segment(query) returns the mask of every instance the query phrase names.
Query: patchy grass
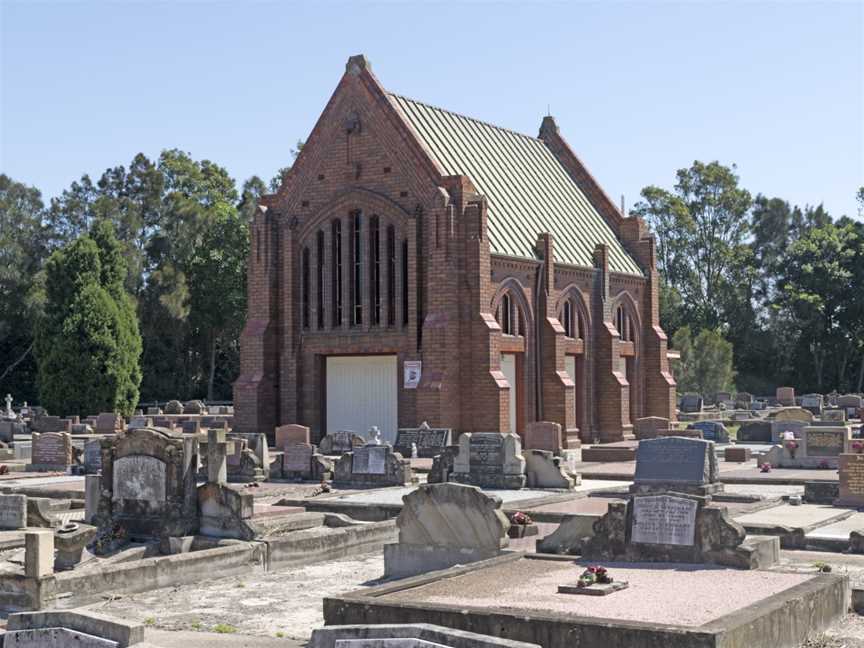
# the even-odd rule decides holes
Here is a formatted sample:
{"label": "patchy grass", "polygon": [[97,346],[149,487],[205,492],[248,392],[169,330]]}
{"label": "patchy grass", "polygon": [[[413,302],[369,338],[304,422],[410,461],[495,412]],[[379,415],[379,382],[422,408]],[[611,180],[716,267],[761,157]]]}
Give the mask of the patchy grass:
{"label": "patchy grass", "polygon": [[155,618],[153,617],[148,617],[144,619],[143,623],[147,626],[151,626],[155,625]]}
{"label": "patchy grass", "polygon": [[237,632],[237,628],[231,625],[223,623],[220,623],[212,627],[213,632],[221,634],[232,634]]}

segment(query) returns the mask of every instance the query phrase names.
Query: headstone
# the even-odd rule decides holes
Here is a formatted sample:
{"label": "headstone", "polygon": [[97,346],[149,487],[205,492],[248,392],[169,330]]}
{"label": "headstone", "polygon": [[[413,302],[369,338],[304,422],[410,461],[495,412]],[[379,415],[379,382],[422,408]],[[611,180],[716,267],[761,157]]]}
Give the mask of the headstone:
{"label": "headstone", "polygon": [[7,394],[5,398],[5,403],[6,407],[5,412],[5,416],[9,418],[14,418],[15,414],[12,408],[12,404],[13,400],[11,394]]}
{"label": "headstone", "polygon": [[403,497],[403,506],[396,522],[399,533],[399,543],[384,546],[385,576],[400,578],[494,557],[508,544],[507,530],[510,525],[501,509],[502,501],[496,496],[484,493],[478,488],[449,483],[423,485]]}
{"label": "headstone", "polygon": [[153,419],[149,417],[145,416],[133,416],[130,420],[128,427],[128,429],[135,429],[143,427],[153,427]]}
{"label": "headstone", "polygon": [[745,463],[751,461],[751,449],[746,447],[741,447],[729,446],[724,449],[724,457],[725,461],[730,462]]}
{"label": "headstone", "polygon": [[382,444],[369,443],[343,455],[335,464],[335,482],[352,486],[405,486],[414,482],[414,476],[410,464],[410,460],[395,452],[389,444]]}
{"label": "headstone", "polygon": [[779,405],[784,406],[795,406],[795,389],[792,387],[778,387],[776,390],[776,399]]}
{"label": "headstone", "polygon": [[847,413],[845,409],[824,409],[821,416],[822,422],[846,424],[847,420]]}
{"label": "headstone", "polygon": [[749,421],[742,423],[737,432],[737,441],[740,443],[771,443],[772,439],[772,421],[762,420],[757,421]]}
{"label": "headstone", "polygon": [[804,429],[806,441],[806,452],[808,457],[827,457],[838,458],[844,451],[846,442],[850,437],[849,429],[845,427],[839,429],[811,426]]}
{"label": "headstone", "polygon": [[227,483],[226,441],[226,435],[224,430],[208,430],[207,439],[207,483],[222,484]]}
{"label": "headstone", "polygon": [[183,414],[195,414],[199,415],[204,414],[208,414],[207,409],[203,402],[199,400],[192,400],[183,404]]}
{"label": "headstone", "polygon": [[95,474],[101,472],[102,447],[101,440],[96,439],[85,442],[84,447],[84,468],[86,474]]}
{"label": "headstone", "polygon": [[161,408],[157,407],[148,407],[146,411],[146,415],[149,416],[160,416],[163,414],[163,410]]}
{"label": "headstone", "polygon": [[[125,426],[123,417],[115,413],[100,413],[96,418],[94,429],[97,434],[114,434],[123,431]],[[143,428],[143,425],[138,426]]]}
{"label": "headstone", "polygon": [[425,421],[417,428],[400,428],[397,432],[397,436],[393,451],[399,452],[404,457],[412,457],[412,444],[416,445],[418,458],[432,458],[441,453],[444,448],[450,444],[451,432],[450,428],[432,428]]}
{"label": "headstone", "polygon": [[319,449],[322,454],[329,455],[341,455],[347,452],[351,452],[354,448],[363,446],[366,443],[362,437],[351,431],[342,430],[325,435],[321,440],[319,444]]}
{"label": "headstone", "polygon": [[187,420],[182,422],[181,425],[182,432],[185,434],[198,434],[201,430],[201,419],[195,419],[193,420]]}
{"label": "headstone", "polygon": [[167,403],[164,408],[164,413],[170,415],[179,415],[184,413],[184,407],[181,402],[176,400],[172,400]]}
{"label": "headstone", "polygon": [[729,435],[728,431],[723,423],[718,421],[698,421],[688,424],[688,428],[699,430],[702,434],[702,438],[717,443],[729,443]]}
{"label": "headstone", "polygon": [[62,432],[67,433],[71,431],[71,421],[56,416],[42,415],[32,419],[31,424],[33,431],[41,433],[47,433]]}
{"label": "headstone", "polygon": [[71,436],[67,433],[42,433],[34,432],[32,436],[31,451],[31,464],[28,468],[35,471],[66,471],[72,463],[72,445]]}
{"label": "headstone", "polygon": [[7,530],[15,530],[27,527],[27,495],[11,494],[13,495],[0,495],[0,529]]}
{"label": "headstone", "polygon": [[701,412],[703,408],[703,401],[702,396],[698,394],[688,393],[683,396],[681,402],[681,411],[687,413],[694,413]]}
{"label": "headstone", "polygon": [[102,439],[102,490],[94,522],[107,531],[119,525],[125,528],[130,538],[144,539],[169,535],[182,536],[194,534],[198,523],[196,484],[198,462],[198,442],[196,437],[182,435],[162,428],[140,428]]}
{"label": "headstone", "polygon": [[93,475],[89,474],[85,476],[85,516],[84,521],[89,524],[93,522],[98,510],[99,502],[101,495],[101,485],[102,481],[101,476],[97,474]]}
{"label": "headstone", "polygon": [[311,442],[309,427],[295,424],[289,424],[275,428],[274,439],[275,437],[275,447],[278,449],[283,449],[296,444],[310,444]]}
{"label": "headstone", "polygon": [[864,454],[854,453],[856,454],[841,454],[839,458],[839,497],[835,503],[839,506],[847,506],[857,508],[864,507]]}
{"label": "headstone", "polygon": [[312,459],[314,452],[314,447],[308,443],[296,443],[286,447],[283,452],[283,473],[295,473],[299,475],[304,479],[311,479]]}
{"label": "headstone", "polygon": [[692,546],[694,542],[696,516],[698,505],[695,500],[686,498],[664,495],[638,496],[633,499],[631,537],[633,543],[676,545]]}
{"label": "headstone", "polygon": [[634,435],[637,440],[650,439],[656,438],[660,436],[660,432],[666,430],[670,430],[670,419],[661,417],[645,417],[634,420]]}
{"label": "headstone", "polygon": [[717,482],[717,464],[713,442],[703,440],[678,437],[663,437],[639,442],[636,457],[636,470],[631,492],[643,494],[668,491],[706,495],[722,490],[722,485]]}
{"label": "headstone", "polygon": [[859,413],[862,408],[864,408],[864,399],[860,396],[856,394],[840,395],[837,400],[837,406],[846,411],[847,419],[859,418]]}
{"label": "headstone", "polygon": [[739,392],[735,394],[735,407],[739,409],[751,409],[753,398],[752,394],[745,392]]}
{"label": "headstone", "polygon": [[807,394],[801,397],[801,406],[815,415],[820,415],[823,407],[823,396],[820,394]]}
{"label": "headstone", "polygon": [[451,480],[487,488],[499,488],[516,489],[523,488],[526,482],[525,461],[521,453],[521,441],[516,434],[491,432],[489,433],[464,433],[459,438],[459,454],[455,457]]}

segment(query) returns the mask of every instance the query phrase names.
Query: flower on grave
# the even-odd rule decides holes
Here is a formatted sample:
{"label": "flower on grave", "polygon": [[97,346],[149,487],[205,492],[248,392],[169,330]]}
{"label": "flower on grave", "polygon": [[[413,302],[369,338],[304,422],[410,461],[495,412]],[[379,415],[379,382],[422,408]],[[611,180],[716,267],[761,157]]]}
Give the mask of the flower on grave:
{"label": "flower on grave", "polygon": [[762,473],[770,473],[772,469],[772,467],[770,463],[763,463],[760,469]]}
{"label": "flower on grave", "polygon": [[856,453],[861,454],[864,449],[864,442],[863,442],[859,440],[855,440],[857,441],[853,441],[852,446],[853,449]]}
{"label": "flower on grave", "polygon": [[526,514],[522,512],[517,511],[510,516],[510,520],[511,524],[518,525],[528,525],[533,524],[533,520]]}
{"label": "flower on grave", "polygon": [[577,582],[577,587],[582,588],[595,584],[605,584],[612,583],[613,579],[605,567],[599,566],[590,566],[583,571]]}
{"label": "flower on grave", "polygon": [[9,469],[8,465],[4,464],[0,465],[0,475],[4,475],[9,473]]}
{"label": "flower on grave", "polygon": [[797,442],[798,441],[791,440],[786,442],[786,447],[790,450],[796,450],[799,446]]}
{"label": "flower on grave", "polygon": [[820,470],[821,469],[830,469],[830,464],[826,461],[828,460],[822,460],[819,465]]}

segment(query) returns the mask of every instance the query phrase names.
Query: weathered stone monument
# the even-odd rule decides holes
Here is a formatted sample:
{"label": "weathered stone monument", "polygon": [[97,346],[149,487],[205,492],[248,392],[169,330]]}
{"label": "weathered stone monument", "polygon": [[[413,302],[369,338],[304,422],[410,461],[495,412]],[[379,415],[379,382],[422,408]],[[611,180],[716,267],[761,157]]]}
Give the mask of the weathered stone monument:
{"label": "weathered stone monument", "polygon": [[453,469],[449,480],[486,488],[519,489],[524,487],[526,483],[525,467],[526,463],[522,454],[521,441],[516,434],[491,432],[480,433],[462,433],[459,439],[459,452],[454,458]]}
{"label": "weathered stone monument", "polygon": [[163,409],[165,414],[170,415],[179,415],[184,413],[184,406],[180,401],[176,400],[172,400],[167,403]]}
{"label": "weathered stone monument", "polygon": [[737,433],[737,441],[740,443],[771,443],[772,439],[772,425],[771,421],[765,420],[755,420],[742,423]]}
{"label": "weathered stone monument", "polygon": [[27,495],[11,494],[9,495],[0,495],[0,529],[5,530],[13,530],[25,528],[27,525]]}
{"label": "weathered stone monument", "polygon": [[824,397],[820,394],[805,394],[801,399],[801,407],[809,411],[813,414],[817,416],[821,414],[824,403]]}
{"label": "weathered stone monument", "polygon": [[404,486],[414,483],[414,476],[410,464],[410,459],[403,458],[401,454],[394,452],[390,444],[367,443],[361,447],[357,447],[351,452],[347,452],[335,462],[334,482],[354,486]]}
{"label": "weathered stone monument", "polygon": [[226,432],[221,429],[210,429],[207,434],[207,482],[197,489],[199,528],[201,534],[218,537],[250,540],[257,536],[256,530],[250,524],[254,509],[254,497],[250,494],[241,492],[227,485],[227,447],[230,442],[226,439]]}
{"label": "weathered stone monument", "polygon": [[347,452],[351,452],[354,448],[363,446],[366,441],[359,435],[354,432],[345,430],[341,430],[324,436],[319,443],[319,450],[322,454],[329,455],[341,455]]}
{"label": "weathered stone monument", "polygon": [[417,449],[417,458],[432,458],[441,453],[450,442],[452,431],[448,428],[431,428],[425,420],[418,428],[400,428],[397,432],[397,436],[394,446],[394,451],[399,452],[404,458],[411,458],[413,449]]}
{"label": "weathered stone monument", "polygon": [[665,431],[670,429],[670,420],[662,417],[645,417],[637,419],[634,423],[634,435],[637,440],[650,439],[656,438],[660,436],[660,432]]}
{"label": "weathered stone monument", "polygon": [[637,454],[636,476],[628,502],[611,502],[606,514],[593,524],[594,535],[586,539],[582,547],[582,557],[589,560],[645,562],[715,563],[750,569],[764,567],[774,563],[779,558],[779,538],[759,538],[745,544],[746,531],[730,517],[726,507],[711,503],[711,495],[723,488],[717,481],[717,465],[712,441],[669,437],[642,441]]}
{"label": "weathered stone monument", "polygon": [[[98,434],[114,434],[124,431],[125,425],[123,417],[116,413],[100,413],[96,418],[94,427],[94,431]],[[146,422],[141,421],[139,417],[133,417],[139,420],[137,427],[147,427]]]}
{"label": "weathered stone monument", "polygon": [[33,432],[31,439],[31,463],[27,470],[38,471],[66,471],[72,464],[73,456],[71,435],[64,432],[49,432],[43,433]]}
{"label": "weathered stone monument", "polygon": [[784,406],[795,406],[795,389],[792,387],[778,387],[776,390],[776,399],[779,405]]}
{"label": "weathered stone monument", "polygon": [[701,395],[692,393],[684,394],[681,400],[681,405],[680,410],[684,413],[697,413],[702,411],[703,407],[703,399]]}
{"label": "weathered stone monument", "polygon": [[692,429],[699,430],[702,434],[703,439],[717,443],[729,443],[729,432],[723,423],[718,421],[698,421],[688,424],[688,429]]}
{"label": "weathered stone monument", "polygon": [[787,468],[825,468],[838,469],[840,455],[846,451],[851,441],[851,428],[847,426],[806,426],[794,440],[784,440],[778,445],[773,446],[763,457],[763,463],[767,463],[774,467]]}
{"label": "weathered stone monument", "polygon": [[864,454],[856,453],[840,454],[839,461],[839,496],[834,505],[847,506],[857,508],[864,507]]}
{"label": "weathered stone monument", "polygon": [[674,492],[704,496],[723,491],[723,485],[717,481],[718,469],[713,442],[697,439],[678,437],[665,437],[656,439],[641,441],[637,450],[634,482],[629,489],[632,494],[648,494]]}
{"label": "weathered stone monument", "polygon": [[508,545],[507,529],[511,525],[501,509],[502,503],[499,497],[481,492],[479,488],[450,483],[440,484],[425,484],[403,498],[403,507],[397,519],[400,542],[384,546],[385,577],[400,578],[494,557]]}
{"label": "weathered stone monument", "polygon": [[283,450],[290,445],[299,444],[311,444],[310,427],[294,424],[289,424],[275,428],[274,435],[276,450]]}
{"label": "weathered stone monument", "polygon": [[139,428],[113,438],[102,438],[102,463],[101,494],[95,519],[100,529],[119,527],[125,530],[130,537],[153,538],[190,535],[198,530],[196,487],[196,474],[198,463],[198,443],[196,438],[159,428]]}
{"label": "weathered stone monument", "polygon": [[812,412],[799,407],[787,407],[776,412],[773,418],[776,421],[796,421],[808,423],[812,423],[814,419]]}

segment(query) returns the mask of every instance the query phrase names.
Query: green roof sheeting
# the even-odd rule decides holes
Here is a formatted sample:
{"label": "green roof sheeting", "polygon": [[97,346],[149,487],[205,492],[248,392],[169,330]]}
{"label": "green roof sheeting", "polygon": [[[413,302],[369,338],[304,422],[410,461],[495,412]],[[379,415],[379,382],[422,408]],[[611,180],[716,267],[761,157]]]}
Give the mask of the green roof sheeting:
{"label": "green roof sheeting", "polygon": [[536,258],[534,247],[538,234],[548,231],[554,235],[556,261],[579,266],[593,267],[592,253],[597,243],[608,244],[610,271],[638,275],[643,273],[607,224],[542,140],[523,135],[390,93],[391,101],[417,133],[446,175],[466,175],[488,202],[488,235],[493,253],[524,258]]}

